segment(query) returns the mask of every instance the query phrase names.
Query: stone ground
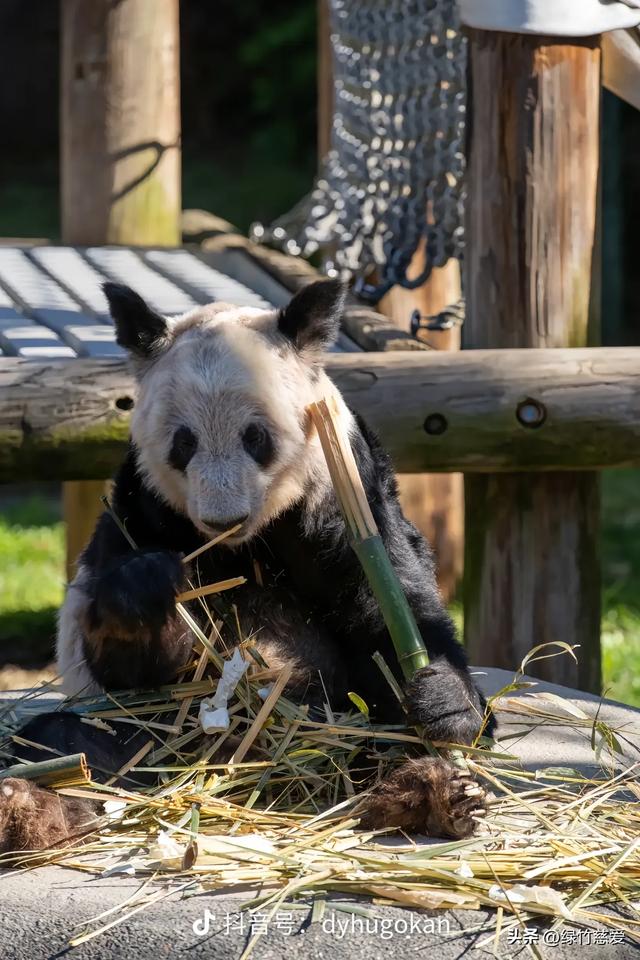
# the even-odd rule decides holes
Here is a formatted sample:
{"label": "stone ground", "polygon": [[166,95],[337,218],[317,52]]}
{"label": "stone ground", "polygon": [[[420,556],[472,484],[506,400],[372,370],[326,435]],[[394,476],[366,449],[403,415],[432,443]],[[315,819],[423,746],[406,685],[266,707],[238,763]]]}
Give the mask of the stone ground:
{"label": "stone ground", "polygon": [[[242,930],[238,910],[250,892],[199,895],[180,901],[178,896],[155,904],[69,952],[68,940],[83,930],[87,921],[130,898],[144,881],[129,877],[94,877],[54,866],[29,871],[0,870],[0,959],[5,960],[49,960],[68,955],[75,960],[111,958],[126,960],[214,957],[224,960],[238,960],[252,934],[246,913]],[[288,960],[292,953],[311,960],[379,960],[426,956],[444,960],[493,956],[490,946],[481,949],[477,946],[487,935],[476,930],[491,918],[490,911],[419,912],[387,907],[374,907],[375,920],[328,908],[324,921],[308,925],[307,910],[280,911],[252,952],[256,960]],[[519,754],[528,769],[557,765],[595,769],[588,733],[562,727],[542,728],[522,740],[509,736],[524,728],[523,719],[511,712],[501,715],[500,732],[512,752]],[[584,934],[581,942],[556,944],[542,927],[534,944],[540,957],[567,960],[579,952],[591,960],[630,960],[640,955],[639,946],[628,941],[600,943]],[[622,732],[628,744],[626,760],[640,760],[640,711],[607,701],[600,709],[600,718]],[[593,717],[600,702],[595,697],[540,682],[536,689],[565,696]],[[505,671],[491,670],[479,678],[485,692],[496,692],[512,678]],[[495,955],[501,958],[536,956],[527,945],[503,942]]]}

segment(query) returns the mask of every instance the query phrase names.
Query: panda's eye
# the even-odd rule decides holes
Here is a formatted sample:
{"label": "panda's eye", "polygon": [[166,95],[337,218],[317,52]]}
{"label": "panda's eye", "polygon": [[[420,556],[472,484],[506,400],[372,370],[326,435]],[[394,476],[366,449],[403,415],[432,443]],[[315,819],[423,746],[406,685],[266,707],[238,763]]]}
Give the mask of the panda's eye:
{"label": "panda's eye", "polygon": [[186,426],[181,426],[175,431],[169,456],[169,462],[172,467],[179,471],[184,472],[190,461],[197,449],[198,443],[197,438],[193,432]]}
{"label": "panda's eye", "polygon": [[261,466],[265,467],[273,459],[274,451],[274,445],[270,434],[266,427],[258,423],[250,423],[242,435],[242,442],[245,449],[250,456]]}

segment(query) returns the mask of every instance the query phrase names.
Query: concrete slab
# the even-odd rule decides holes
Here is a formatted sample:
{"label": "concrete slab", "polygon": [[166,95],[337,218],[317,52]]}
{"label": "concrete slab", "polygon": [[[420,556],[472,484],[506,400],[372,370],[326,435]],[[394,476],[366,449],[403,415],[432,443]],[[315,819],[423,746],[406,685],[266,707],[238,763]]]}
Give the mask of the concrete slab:
{"label": "concrete slab", "polygon": [[[496,954],[478,946],[488,935],[478,930],[492,918],[489,911],[419,912],[379,906],[369,907],[369,918],[328,907],[324,921],[309,924],[309,906],[278,912],[251,954],[258,960],[285,960],[293,952],[309,960],[384,960],[423,955],[450,960],[468,956],[531,957],[529,945],[501,943]],[[124,877],[95,878],[57,866],[27,871],[0,870],[0,956],[5,960],[51,960],[65,954],[69,940],[83,931],[91,919],[126,902],[141,887],[143,879]],[[261,921],[251,929],[248,913],[243,914],[243,930],[238,912],[249,891],[194,895],[182,900],[179,891],[123,921],[117,909],[102,922],[117,921],[108,931],[70,951],[74,959],[115,958],[142,960],[169,957],[215,957],[221,960],[237,960]],[[555,765],[593,769],[596,765],[590,743],[592,720],[597,717],[617,730],[626,754],[619,763],[640,761],[640,711],[551,684],[539,683],[534,690],[563,698],[587,716],[582,730],[553,722],[521,735],[531,727],[531,718],[517,712],[524,693],[510,697],[509,710],[499,714],[502,747],[520,756],[528,768]],[[625,940],[618,942],[612,931],[596,932],[564,931],[564,942],[541,927],[534,944],[540,956],[557,960],[573,960],[577,949],[593,960],[625,960],[638,956],[638,945]],[[507,671],[487,670],[477,678],[489,696],[513,680]],[[548,701],[550,709],[560,717],[563,706],[553,699]],[[343,900],[342,908],[357,901]],[[331,905],[340,902],[331,896]]]}
{"label": "concrete slab", "polygon": [[[416,911],[384,906],[370,906],[368,918],[346,911],[357,903],[353,898],[331,899],[322,921],[310,923],[310,903],[277,912],[251,954],[257,960],[289,960],[293,954],[308,960],[393,960],[424,956],[438,960],[459,960],[470,957],[491,958],[532,957],[526,945],[502,943],[494,954],[490,945],[480,948],[488,933],[483,927],[491,921],[491,911]],[[203,894],[182,900],[178,893],[122,920],[119,912],[104,918],[102,924],[114,919],[121,921],[91,940],[69,950],[72,960],[149,960],[214,957],[218,960],[238,960],[254,933],[263,928],[264,920],[257,914],[253,929],[247,912],[240,914],[241,898],[224,894]],[[67,955],[68,940],[85,932],[88,921],[132,897],[143,883],[133,878],[92,878],[54,866],[27,872],[0,872],[0,896],[2,903],[0,951],[3,960],[54,960]],[[540,927],[535,945],[544,960],[574,960],[578,948],[591,960],[627,960],[638,957],[638,944],[617,941],[612,931],[604,931],[605,944],[596,943],[595,931],[581,933],[582,942],[545,942],[546,930]]]}

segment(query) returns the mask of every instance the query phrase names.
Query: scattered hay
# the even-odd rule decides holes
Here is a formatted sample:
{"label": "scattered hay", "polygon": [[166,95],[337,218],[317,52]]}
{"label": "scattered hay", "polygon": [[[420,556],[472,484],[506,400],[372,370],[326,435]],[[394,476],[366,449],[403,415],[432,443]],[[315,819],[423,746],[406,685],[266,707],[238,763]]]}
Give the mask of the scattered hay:
{"label": "scattered hay", "polygon": [[[147,742],[120,774],[132,769],[159,774],[161,785],[133,792],[108,783],[93,784],[84,769],[82,756],[27,765],[17,775],[38,777],[68,796],[104,801],[106,817],[83,846],[25,854],[17,860],[21,865],[56,863],[94,874],[135,873],[163,885],[149,894],[147,885],[120,906],[99,916],[69,944],[75,947],[172,893],[252,889],[256,893],[244,906],[271,915],[300,896],[318,902],[332,893],[368,896],[378,903],[433,909],[490,907],[496,910],[492,941],[540,916],[553,925],[607,926],[640,941],[640,798],[639,763],[624,763],[625,730],[615,731],[554,694],[530,694],[526,699],[509,696],[531,685],[522,678],[528,662],[562,653],[576,656],[568,644],[557,642],[532,649],[513,682],[490,701],[490,706],[528,718],[533,728],[564,726],[589,737],[600,773],[591,776],[561,767],[530,771],[500,746],[493,750],[449,744],[423,744],[419,730],[371,724],[368,707],[356,691],[350,696],[358,712],[336,713],[327,702],[322,722],[283,695],[292,668],[274,672],[242,635],[238,646],[249,667],[225,650],[219,622],[204,600],[243,582],[241,578],[192,588],[178,597],[178,612],[200,644],[180,683],[144,693],[135,692],[77,701],[73,707],[89,721],[106,728],[116,718],[148,734]],[[406,836],[400,844],[384,842],[389,831],[359,831],[360,788],[376,763],[381,769],[402,760],[408,748],[445,748],[492,790],[488,817],[479,820],[477,835],[467,840],[424,844]],[[336,432],[327,404],[312,412],[356,549],[376,540],[376,532],[348,445]],[[426,655],[407,604],[405,616],[392,601],[395,587],[381,542],[378,551],[361,558],[407,676]],[[0,711],[0,734],[17,730],[20,701]],[[206,635],[186,607],[187,602],[201,604],[211,626]],[[378,653],[373,658],[395,689],[395,679]],[[204,715],[208,731],[219,717],[220,731],[205,738],[200,718]],[[105,499],[105,504],[134,550],[136,545]],[[624,917],[601,911],[614,903],[625,906]],[[191,555],[188,560],[222,540],[224,534]],[[257,934],[242,955],[246,958],[256,942]]]}
{"label": "scattered hay", "polygon": [[[74,708],[100,725],[126,717],[133,726],[147,731],[155,746],[136,762],[136,769],[158,772],[163,783],[137,792],[95,783],[62,788],[63,794],[107,801],[102,826],[80,847],[23,854],[21,865],[56,863],[95,874],[126,872],[151,878],[162,887],[151,895],[148,889],[121,906],[120,920],[175,891],[228,891],[240,886],[256,891],[247,907],[272,913],[296,898],[325,898],[333,893],[368,896],[376,902],[418,908],[496,908],[496,938],[538,916],[558,925],[606,925],[640,940],[640,919],[636,903],[640,890],[640,764],[601,771],[593,777],[559,767],[530,772],[500,745],[491,752],[475,747],[464,750],[470,769],[493,793],[488,817],[480,822],[477,835],[464,841],[420,843],[408,837],[390,845],[384,833],[358,831],[359,769],[376,758],[382,767],[401,760],[408,746],[420,743],[413,729],[372,725],[362,699],[353,697],[360,710],[345,714],[328,711],[323,723],[309,717],[307,710],[282,697],[283,676],[265,690],[265,678],[273,676],[246,639],[240,645],[251,664],[228,702],[229,728],[204,739],[198,719],[200,702],[213,694],[217,679],[205,676],[205,664],[227,658],[215,626],[179,684],[144,694],[128,692],[98,700],[78,700]],[[503,711],[515,711],[536,727],[570,727],[591,739],[598,762],[621,763],[623,737],[572,704],[548,694],[529,693],[524,699],[511,694],[529,685],[520,676],[491,702]],[[18,702],[0,717],[5,733],[16,727]],[[106,926],[99,918],[74,944],[97,935]],[[600,908],[616,903],[625,905],[625,916],[607,914]]]}

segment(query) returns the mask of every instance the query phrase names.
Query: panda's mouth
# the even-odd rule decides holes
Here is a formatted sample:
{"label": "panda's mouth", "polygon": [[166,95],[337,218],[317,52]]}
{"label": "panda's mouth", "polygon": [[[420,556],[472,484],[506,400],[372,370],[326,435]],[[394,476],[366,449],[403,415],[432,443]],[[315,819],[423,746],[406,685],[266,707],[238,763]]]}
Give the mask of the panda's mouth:
{"label": "panda's mouth", "polygon": [[234,524],[230,526],[216,526],[205,523],[201,521],[196,524],[200,531],[210,540],[220,538],[220,546],[234,546],[239,545],[247,539],[250,535],[250,521],[246,520],[239,524]]}

